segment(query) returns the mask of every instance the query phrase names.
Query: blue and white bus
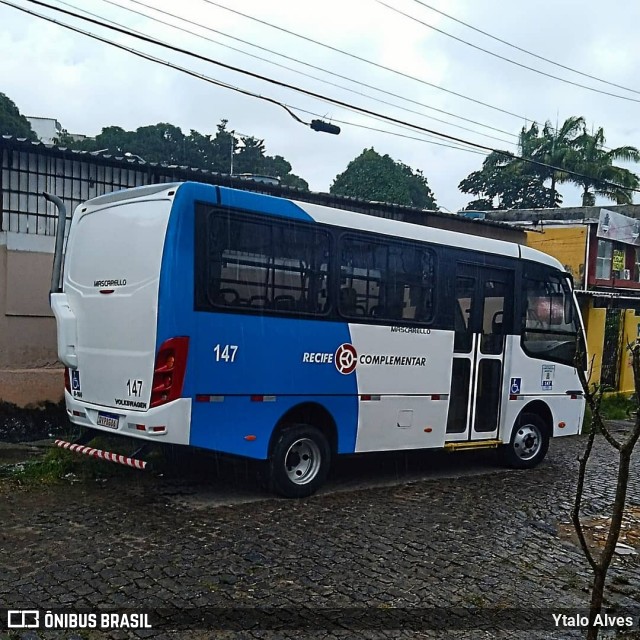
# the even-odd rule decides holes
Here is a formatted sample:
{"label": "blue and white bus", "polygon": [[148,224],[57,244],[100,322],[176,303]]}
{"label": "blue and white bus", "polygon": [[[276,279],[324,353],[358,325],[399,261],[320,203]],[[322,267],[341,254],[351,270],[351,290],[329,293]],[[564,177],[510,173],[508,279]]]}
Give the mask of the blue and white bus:
{"label": "blue and white bus", "polygon": [[544,459],[551,437],[580,433],[585,402],[575,367],[577,344],[582,327],[570,277],[556,259],[518,244],[384,219],[354,212],[205,184],[182,183],[147,186],[97,197],[76,208],[70,227],[61,282],[50,298],[57,321],[59,358],[67,368],[65,399],[70,420],[77,425],[148,441],[196,447],[264,461],[273,490],[289,498],[310,495],[323,483],[336,454],[442,448],[453,450],[499,446],[511,466],[532,467]]}

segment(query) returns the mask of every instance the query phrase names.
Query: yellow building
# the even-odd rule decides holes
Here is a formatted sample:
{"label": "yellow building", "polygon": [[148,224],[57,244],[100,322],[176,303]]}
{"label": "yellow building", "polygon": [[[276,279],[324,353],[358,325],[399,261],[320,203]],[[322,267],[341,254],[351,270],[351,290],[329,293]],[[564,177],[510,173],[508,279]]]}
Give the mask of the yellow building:
{"label": "yellow building", "polygon": [[631,393],[635,389],[628,345],[635,342],[640,334],[640,295],[640,243],[636,231],[640,231],[640,220],[601,208],[597,218],[583,219],[579,221],[539,220],[527,232],[527,245],[557,258],[573,277],[584,320],[591,368],[591,382],[603,384],[611,390]]}

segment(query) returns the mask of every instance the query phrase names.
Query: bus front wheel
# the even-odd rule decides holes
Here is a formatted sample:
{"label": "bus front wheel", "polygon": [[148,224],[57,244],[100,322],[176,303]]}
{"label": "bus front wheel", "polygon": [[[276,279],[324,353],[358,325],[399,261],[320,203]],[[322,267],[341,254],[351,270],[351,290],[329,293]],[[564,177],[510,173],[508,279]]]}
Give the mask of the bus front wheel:
{"label": "bus front wheel", "polygon": [[299,498],[311,495],[322,485],[326,478],[329,470],[331,454],[329,443],[323,433],[315,427],[306,425],[297,425],[284,429],[279,433],[273,446],[269,462],[269,476],[271,487],[276,493],[288,498]]}
{"label": "bus front wheel", "polygon": [[502,447],[503,460],[509,467],[524,469],[533,467],[540,463],[546,455],[549,445],[549,431],[544,421],[537,415],[530,413],[524,413],[518,417],[512,431],[510,442]]}

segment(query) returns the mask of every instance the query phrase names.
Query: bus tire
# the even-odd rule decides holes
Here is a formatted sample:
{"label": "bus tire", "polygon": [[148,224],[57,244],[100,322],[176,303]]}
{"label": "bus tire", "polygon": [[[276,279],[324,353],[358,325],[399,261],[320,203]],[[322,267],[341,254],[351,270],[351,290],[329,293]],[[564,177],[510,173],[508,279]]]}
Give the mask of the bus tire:
{"label": "bus tire", "polygon": [[549,445],[549,431],[546,424],[538,415],[531,413],[523,413],[517,418],[512,431],[510,442],[502,446],[502,457],[505,464],[513,468],[525,469],[534,467],[544,459],[547,453]]}
{"label": "bus tire", "polygon": [[326,478],[329,470],[331,459],[331,450],[327,439],[321,431],[315,427],[307,425],[295,425],[284,429],[278,434],[272,449],[269,461],[269,479],[271,489],[280,495],[287,498],[301,498],[311,495],[322,485]]}

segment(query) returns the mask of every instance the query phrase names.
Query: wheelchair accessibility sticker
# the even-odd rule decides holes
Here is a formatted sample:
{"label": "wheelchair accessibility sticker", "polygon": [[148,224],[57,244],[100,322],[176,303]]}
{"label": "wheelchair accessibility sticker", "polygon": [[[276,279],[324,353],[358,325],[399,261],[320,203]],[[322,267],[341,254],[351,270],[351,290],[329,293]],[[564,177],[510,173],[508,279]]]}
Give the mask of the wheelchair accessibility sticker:
{"label": "wheelchair accessibility sticker", "polygon": [[79,370],[73,369],[71,372],[71,385],[73,392],[77,392],[81,391],[80,380]]}
{"label": "wheelchair accessibility sticker", "polygon": [[73,397],[78,398],[82,398],[82,394],[81,387],[79,370],[75,369],[71,369],[71,392]]}
{"label": "wheelchair accessibility sticker", "polygon": [[555,373],[555,365],[542,365],[541,386],[543,390],[552,390]]}
{"label": "wheelchair accessibility sticker", "polygon": [[510,394],[519,394],[521,389],[521,378],[519,377],[514,377],[510,379]]}

